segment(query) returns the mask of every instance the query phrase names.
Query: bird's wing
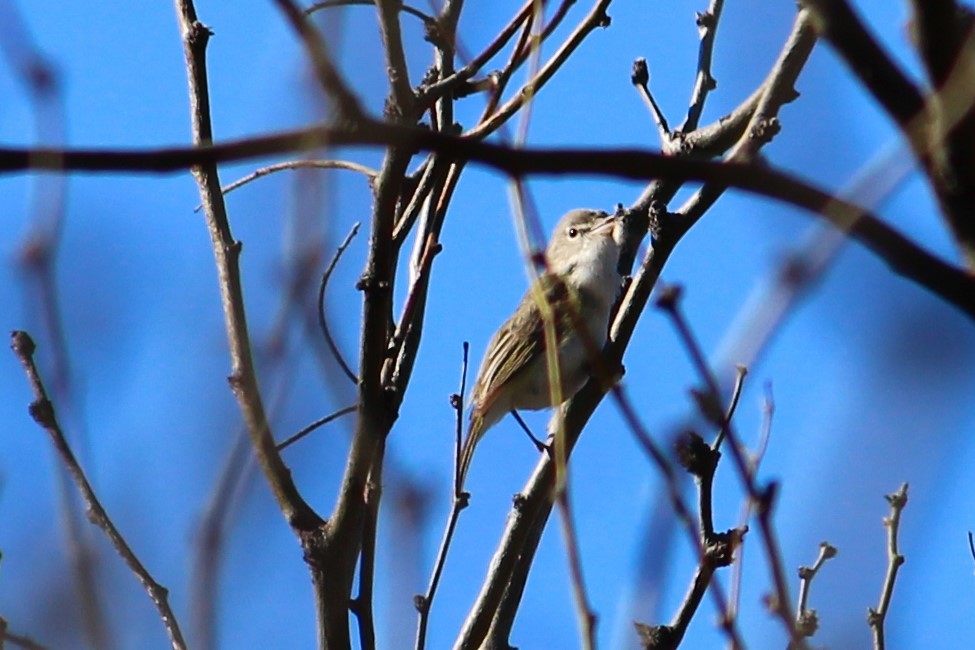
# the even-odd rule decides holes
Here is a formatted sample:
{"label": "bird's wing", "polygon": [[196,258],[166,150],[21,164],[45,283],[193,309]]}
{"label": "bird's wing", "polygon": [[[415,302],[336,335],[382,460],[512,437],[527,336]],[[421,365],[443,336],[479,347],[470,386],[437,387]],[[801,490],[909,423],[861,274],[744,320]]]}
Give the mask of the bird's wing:
{"label": "bird's wing", "polygon": [[526,369],[531,359],[543,358],[548,344],[544,331],[544,323],[535,293],[540,288],[554,313],[556,334],[559,338],[567,328],[572,326],[571,311],[567,308],[568,290],[565,284],[549,274],[543,274],[536,282],[535,286],[527,291],[514,315],[502,325],[491,340],[472,392],[472,400],[485,412],[497,397],[501,388]]}

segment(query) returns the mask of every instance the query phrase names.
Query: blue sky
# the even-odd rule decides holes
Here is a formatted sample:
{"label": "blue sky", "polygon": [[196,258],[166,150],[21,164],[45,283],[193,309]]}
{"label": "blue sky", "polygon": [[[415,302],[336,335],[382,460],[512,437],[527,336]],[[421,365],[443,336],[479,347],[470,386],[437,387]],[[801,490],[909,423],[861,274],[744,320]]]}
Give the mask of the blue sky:
{"label": "blue sky", "polygon": [[[870,253],[850,244],[751,369],[737,425],[749,445],[758,437],[764,383],[773,383],[776,406],[773,434],[760,476],[782,484],[775,518],[790,574],[827,539],[841,550],[812,587],[821,622],[815,645],[861,648],[869,642],[865,608],[876,605],[885,566],[884,495],[909,480],[912,494],[901,532],[904,565],[887,626],[898,647],[965,647],[972,634],[972,561],[964,534],[975,527],[971,395],[975,339],[970,321],[888,270]],[[229,367],[212,254],[189,173],[161,176],[72,175],[58,277],[73,369],[68,427],[82,432],[81,456],[107,508],[188,624],[189,571],[194,531],[240,422],[225,380]],[[412,594],[423,590],[448,506],[453,419],[446,397],[457,388],[461,341],[470,341],[472,373],[492,332],[514,308],[526,285],[504,178],[473,166],[465,172],[448,216],[432,281],[425,340],[389,448],[398,473],[434,495],[415,551],[391,508],[381,525],[377,629],[384,647],[400,647],[413,632]],[[36,0],[19,6],[31,35],[62,73],[70,145],[147,147],[187,143],[189,134],[185,71],[174,11],[170,3],[64,3]],[[655,95],[673,124],[681,122],[693,80],[697,39],[692,15],[706,3],[613,3],[611,28],[595,33],[535,102],[528,144],[659,147],[654,127],[628,76],[633,58],[647,57]],[[69,618],[74,608],[50,597],[68,582],[50,445],[25,414],[29,396],[20,367],[10,354],[0,362],[0,612],[12,627],[60,648],[74,643],[41,622],[46,612]],[[648,521],[660,488],[657,476],[609,401],[600,407],[573,458],[573,493],[583,562],[602,647],[630,647],[637,560]],[[326,260],[355,221],[368,222],[370,193],[362,178],[347,172],[272,175],[228,196],[234,234],[244,243],[242,266],[252,329],[262,366],[293,253],[309,245]],[[685,310],[705,350],[716,354],[737,314],[779,261],[801,243],[815,220],[787,206],[729,192],[681,243],[664,272],[664,280],[685,286]],[[298,47],[271,2],[199,2],[199,17],[215,31],[208,53],[215,128],[218,140],[302,125],[322,112]],[[257,476],[242,494],[227,550],[218,603],[220,648],[313,646],[312,592],[298,545]],[[819,46],[797,85],[802,97],[782,111],[782,134],[764,151],[770,162],[837,191],[897,134],[830,51]],[[462,520],[431,620],[431,648],[447,647],[475,596],[511,503],[538,457],[508,418],[482,442],[468,482],[474,497]],[[666,317],[651,308],[645,312],[626,356],[625,385],[648,429],[663,442],[690,412],[695,374]],[[720,27],[713,71],[719,82],[704,115],[709,122],[736,106],[761,81],[789,32],[795,3],[729,2]],[[577,637],[562,539],[554,519],[538,553],[512,642],[524,648],[576,646]],[[291,327],[284,367],[261,375],[279,438],[352,401],[352,385],[324,380],[301,328]],[[51,362],[16,255],[27,231],[36,176],[0,176],[4,225],[0,233],[0,326],[37,332],[42,365]],[[348,8],[323,16],[351,83],[373,113],[380,111],[386,83],[372,9]],[[109,588],[113,629],[122,647],[159,647],[165,637],[146,596],[94,530]],[[333,502],[351,421],[342,421],[284,453],[306,498],[325,514]],[[631,203],[642,188],[631,182],[564,178],[528,182],[547,230],[568,209]],[[924,184],[914,174],[881,205],[881,215],[930,249],[956,260]],[[329,313],[342,350],[354,361],[360,296],[352,287],[364,264],[367,233],[355,239],[329,287]],[[740,628],[752,647],[782,647],[783,633],[760,605],[769,585],[756,538],[748,537]],[[8,65],[0,65],[0,141],[9,146],[34,143],[31,106]],[[906,7],[876,0],[857,6],[902,63],[916,73],[905,35]],[[680,535],[674,543],[659,611],[638,613],[647,623],[668,621],[691,577],[694,555]],[[517,3],[469,3],[460,26],[467,52],[477,52]],[[720,529],[736,525],[741,499],[730,463],[720,469],[716,516]],[[714,647],[713,609],[706,600],[685,647]],[[408,57],[416,80],[430,61],[419,27],[407,20]],[[377,165],[378,151],[344,151],[334,155]],[[223,168],[224,183],[254,170],[253,163]],[[482,108],[475,98],[458,115],[468,125]],[[387,478],[387,506],[401,493],[396,476]],[[573,26],[589,5],[581,2],[566,22]],[[545,413],[527,417],[542,430]]]}

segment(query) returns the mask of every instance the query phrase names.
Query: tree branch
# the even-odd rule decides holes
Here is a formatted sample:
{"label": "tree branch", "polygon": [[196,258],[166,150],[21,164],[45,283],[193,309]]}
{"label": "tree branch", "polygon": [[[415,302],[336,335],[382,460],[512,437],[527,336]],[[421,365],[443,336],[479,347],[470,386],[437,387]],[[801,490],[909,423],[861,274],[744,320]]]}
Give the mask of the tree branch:
{"label": "tree branch", "polygon": [[30,405],[29,411],[34,421],[48,433],[58,455],[62,460],[77,488],[86,507],[90,521],[102,529],[117,552],[146,590],[159,613],[174,650],[185,650],[186,646],[177,620],[168,603],[168,590],[156,581],[141,562],[116,527],[95,493],[63,434],[52,403],[49,398],[34,361],[35,343],[25,331],[14,331],[11,336],[11,348],[23,367],[34,395],[34,400]]}
{"label": "tree branch", "polygon": [[[922,93],[884,52],[845,0],[802,0],[801,4],[810,10],[816,27],[881,106],[895,121],[920,162],[936,194],[944,217],[951,228],[969,268],[975,268],[975,155],[970,144],[975,128],[975,67],[975,29],[971,29],[972,19],[959,14],[961,28],[956,27],[946,34],[936,35],[941,42],[957,41],[957,55],[950,73],[942,79],[946,72],[944,62],[928,61],[936,92],[927,99]],[[933,24],[941,22],[930,7],[918,14],[922,57],[932,54],[925,41],[931,37],[923,32]],[[943,0],[926,0],[923,5],[940,5]]]}

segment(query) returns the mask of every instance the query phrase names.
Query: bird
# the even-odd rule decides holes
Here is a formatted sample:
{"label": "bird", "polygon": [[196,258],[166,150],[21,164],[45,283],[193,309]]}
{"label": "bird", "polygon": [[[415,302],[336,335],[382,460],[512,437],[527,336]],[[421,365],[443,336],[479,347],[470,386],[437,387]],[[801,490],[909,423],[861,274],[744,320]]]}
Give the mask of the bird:
{"label": "bird", "polygon": [[[591,374],[593,355],[600,351],[607,337],[610,313],[622,284],[618,267],[624,232],[623,219],[599,210],[575,209],[564,215],[554,229],[545,252],[546,268],[529,287],[515,311],[491,338],[471,392],[471,414],[458,468],[458,486],[463,486],[472,461],[475,448],[486,432],[507,414],[522,410],[538,410],[559,405],[577,393]],[[553,329],[558,343],[558,403],[554,403],[547,351]],[[549,332],[546,336],[546,317],[549,323]]]}

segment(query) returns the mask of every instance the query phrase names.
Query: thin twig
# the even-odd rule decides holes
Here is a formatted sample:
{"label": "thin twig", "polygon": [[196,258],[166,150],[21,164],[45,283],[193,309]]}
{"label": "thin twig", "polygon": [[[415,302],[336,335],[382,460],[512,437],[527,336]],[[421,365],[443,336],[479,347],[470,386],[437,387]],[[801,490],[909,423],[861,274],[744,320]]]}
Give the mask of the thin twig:
{"label": "thin twig", "polygon": [[[18,250],[17,261],[25,282],[24,292],[31,320],[36,320],[41,332],[40,337],[50,351],[50,382],[53,397],[74,423],[75,441],[83,458],[87,447],[86,425],[74,389],[74,379],[68,339],[64,321],[56,266],[66,220],[67,178],[60,174],[41,174],[31,179],[28,229]],[[61,146],[66,140],[66,113],[63,81],[59,69],[35,42],[16,2],[0,2],[0,23],[3,27],[0,49],[29,100],[36,141],[47,146]],[[99,582],[97,564],[98,554],[83,523],[80,507],[67,475],[59,464],[55,467],[57,486],[57,505],[85,637],[90,646],[108,650],[116,646],[107,617]]]}
{"label": "thin twig", "polygon": [[376,2],[376,6],[386,63],[386,74],[390,87],[385,112],[388,118],[409,122],[413,120],[415,97],[410,79],[403,42],[399,16],[402,0]]}
{"label": "thin twig", "polygon": [[[216,643],[215,614],[220,573],[225,557],[225,543],[246,492],[256,474],[246,427],[243,422],[233,436],[234,441],[201,514],[194,539],[190,587],[190,638],[196,647],[206,650],[214,648]],[[289,258],[287,278],[265,343],[262,347],[266,352],[258,357],[262,377],[271,377],[273,385],[268,401],[271,420],[285,401],[294,379],[294,373],[281,371],[287,364],[288,338],[293,330],[291,317],[298,313],[306,324],[311,310],[302,309],[317,264],[320,247],[307,235]],[[312,346],[319,355],[322,347],[316,337]]]}
{"label": "thin twig", "polygon": [[732,396],[730,404],[725,413],[724,418],[720,425],[718,434],[712,446],[715,450],[720,449],[723,440],[727,434],[727,428],[733,417],[738,405],[743,388],[744,380],[747,375],[748,371],[746,366],[739,364],[736,369],[736,377],[734,386],[732,390]]}
{"label": "thin twig", "polygon": [[[323,9],[346,6],[375,6],[375,0],[326,0],[314,3],[304,10],[306,15],[310,15],[315,12]],[[405,13],[413,16],[421,20],[427,25],[434,25],[437,21],[434,17],[404,3],[399,6],[399,10]]]}
{"label": "thin twig", "polygon": [[558,504],[561,516],[563,534],[579,630],[580,638],[580,647],[584,650],[593,650],[596,646],[596,617],[589,603],[585,585],[578,541],[569,498],[569,491],[566,487],[559,493]]}
{"label": "thin twig", "polygon": [[[755,504],[762,546],[765,551],[775,596],[770,603],[773,612],[780,620],[788,633],[793,644],[799,648],[806,648],[805,640],[795,628],[794,616],[790,611],[791,603],[783,561],[776,534],[771,525],[771,511],[775,495],[775,484],[759,487],[751,473],[732,423],[728,422],[725,427],[725,435],[734,465],[749,500]],[[674,325],[702,380],[708,388],[708,401],[715,404],[720,398],[719,385],[703,356],[703,352],[680,308],[678,293],[670,300],[662,300],[658,303],[666,312]]]}
{"label": "thin twig", "polygon": [[922,91],[873,38],[849,3],[844,0],[804,0],[800,3],[809,9],[815,21],[815,26],[866,88],[895,121],[917,157],[938,200],[939,206],[969,267],[975,267],[975,181],[969,144],[975,123],[971,109],[975,91],[971,62],[975,48],[975,30],[962,28],[963,20],[953,19],[957,30],[936,36],[941,41],[951,40],[958,44],[950,74],[945,79],[932,79],[937,91],[926,97]]}
{"label": "thin twig", "polygon": [[425,595],[417,595],[413,600],[418,613],[417,633],[414,648],[420,650],[425,648],[430,611],[439,583],[452,539],[460,513],[468,504],[469,495],[462,491],[460,472],[462,436],[463,432],[463,407],[466,390],[466,382],[468,363],[469,344],[465,340],[463,347],[460,388],[459,393],[450,396],[450,403],[456,414],[454,457],[453,492],[450,512]]}
{"label": "thin twig", "polygon": [[168,591],[152,577],[115,526],[104,509],[70,447],[57,420],[54,406],[49,398],[34,361],[35,343],[25,331],[14,331],[11,336],[11,348],[23,367],[35,399],[30,405],[29,411],[34,421],[48,433],[58,454],[68,471],[77,488],[86,507],[90,521],[102,529],[117,552],[146,590],[157,609],[167,632],[174,650],[184,650],[186,646],[177,620],[168,603]]}
{"label": "thin twig", "polygon": [[[419,324],[425,309],[425,297],[434,258],[442,251],[442,246],[431,232],[427,237],[424,243],[420,257],[415,279],[412,284],[406,298],[400,319],[389,346],[390,350],[389,356],[396,361],[402,359],[401,351],[411,343],[413,352],[419,341]],[[391,377],[399,375],[403,372],[398,363],[393,363],[388,368],[395,368],[394,372],[388,373]],[[403,380],[396,380],[396,384],[403,385]]]}
{"label": "thin twig", "polygon": [[357,221],[352,227],[339,247],[322,276],[318,291],[317,306],[318,321],[321,332],[333,356],[345,374],[355,386],[358,382],[358,378],[356,374],[351,368],[340,351],[328,325],[325,310],[325,292],[332,273],[342,255],[358,232],[360,225]]}
{"label": "thin twig", "polygon": [[[536,29],[542,20],[539,4],[536,0],[530,3],[533,8],[520,28],[520,34],[511,51],[507,63],[498,71],[491,72],[482,84],[490,90],[490,95],[477,123],[482,124],[494,115],[515,72],[527,61],[531,61],[528,79],[534,78],[538,73],[541,51],[541,47],[564,17],[571,2],[563,0],[552,19],[540,30]],[[527,131],[527,118],[531,110],[531,97],[526,97],[518,130],[513,140],[517,147],[523,144]],[[507,143],[512,141],[504,121],[497,126],[501,131],[501,141]],[[522,89],[531,96],[536,90],[526,84]]]}
{"label": "thin twig", "polygon": [[708,93],[716,87],[716,82],[711,71],[714,45],[724,0],[711,0],[709,8],[706,12],[696,14],[696,22],[700,38],[697,73],[690,103],[686,119],[679,129],[682,133],[692,131],[698,127]]}
{"label": "thin twig", "polygon": [[[543,21],[542,11],[543,7],[541,2],[536,2],[532,19],[527,22],[520,41],[516,47],[515,54],[523,52],[529,63],[527,73],[529,79],[537,76],[540,65],[542,40],[541,33],[537,28]],[[519,117],[513,144],[517,147],[524,146],[527,139],[534,103],[534,95],[535,89],[526,87],[529,96],[525,98],[524,105],[518,113]],[[496,95],[500,94],[496,90]]]}
{"label": "thin twig", "polygon": [[488,119],[481,122],[464,135],[473,139],[480,139],[492,133],[509,119],[516,111],[520,110],[527,100],[537,95],[539,91],[552,77],[579,46],[595,29],[608,25],[607,9],[612,0],[598,0],[587,15],[557,50],[530,80],[526,83]]}
{"label": "thin twig", "polygon": [[357,408],[355,404],[338,410],[311,423],[283,441],[276,445],[279,452],[294,444],[318,428],[341,417],[355,412]]}
{"label": "thin twig", "polygon": [[532,15],[532,10],[536,0],[526,0],[525,4],[518,10],[512,18],[498,33],[483,51],[462,68],[433,83],[421,87],[418,99],[418,104],[429,106],[435,101],[449,93],[478,73],[511,39],[518,31],[523,23]]}
{"label": "thin twig", "polygon": [[358,98],[351,91],[334,63],[322,36],[306,15],[293,0],[273,0],[302,42],[310,58],[316,76],[321,86],[338,109],[339,117],[351,120],[358,120],[363,114]]}
{"label": "thin twig", "polygon": [[13,633],[6,629],[6,621],[1,619],[0,620],[3,624],[3,628],[0,632],[0,650],[4,647],[4,642],[8,643],[24,650],[49,650],[46,646],[34,641],[27,636]]}
{"label": "thin twig", "polygon": [[[754,479],[767,450],[771,435],[774,412],[774,401],[771,387],[771,383],[767,383],[765,398],[763,404],[763,418],[758,442],[748,464],[750,474]],[[739,606],[744,565],[745,546],[741,545],[737,559],[732,568],[731,582],[729,598],[729,609],[725,616],[727,618],[733,618],[737,616]],[[742,506],[738,521],[738,529],[747,529],[747,520],[751,517],[752,504],[746,501]]]}
{"label": "thin twig", "polygon": [[[294,160],[270,165],[259,169],[233,182],[222,187],[221,191],[225,195],[242,186],[260,178],[279,171],[311,168],[318,169],[339,169],[357,172],[363,174],[371,183],[379,171],[356,162],[341,160]],[[197,212],[203,207],[199,204],[193,211]]]}
{"label": "thin twig", "polygon": [[887,548],[888,564],[879,602],[877,609],[872,608],[868,610],[868,623],[872,630],[875,650],[882,650],[886,647],[884,623],[889,610],[898,571],[905,561],[905,557],[899,552],[898,536],[902,512],[908,501],[908,484],[904,482],[897,491],[886,496],[890,509],[890,515],[884,518],[884,525],[887,529]]}
{"label": "thin twig", "polygon": [[230,453],[226,457],[215,486],[200,517],[200,524],[194,537],[195,545],[191,572],[189,633],[195,648],[210,650],[216,647],[215,610],[219,573],[228,525],[236,508],[232,507],[245,481],[247,462],[250,455],[250,444],[245,431],[240,429],[236,434]]}
{"label": "thin twig", "polygon": [[835,557],[838,551],[834,546],[825,541],[820,544],[817,558],[812,566],[801,566],[798,571],[800,586],[796,614],[796,627],[800,634],[806,637],[812,637],[818,629],[819,620],[816,610],[808,608],[808,603],[812,582],[818,572],[826,561]]}
{"label": "thin twig", "polygon": [[[699,562],[697,571],[685,599],[661,638],[661,648],[676,648],[680,643],[705,593],[710,590],[717,611],[722,614],[728,611],[728,601],[719,583],[710,580],[717,567],[728,566],[744,532],[740,529],[730,531],[719,539],[714,535],[710,508],[711,496],[709,491],[717,461],[703,474],[699,496],[700,509],[697,525],[693,520],[689,508],[684,501],[676,474],[668,458],[645,430],[621,386],[616,385],[610,390],[630,430],[636,437],[638,442],[660,471],[665,483],[674,512],[683,525],[695,549]],[[734,648],[744,647],[735,619],[721,617],[722,630]],[[715,453],[704,444],[704,449]],[[662,633],[665,628],[657,627]]]}
{"label": "thin twig", "polygon": [[[731,564],[747,530],[745,526],[722,533],[715,533],[713,522],[713,492],[714,479],[720,457],[717,444],[709,446],[697,433],[689,432],[678,447],[678,457],[685,469],[697,479],[699,511],[699,550],[698,565],[685,597],[669,626],[653,626],[638,624],[637,629],[645,649],[668,650],[679,646],[708,589],[712,584],[712,577],[717,569]],[[732,648],[741,647],[741,640],[735,629],[730,600],[719,597],[715,599],[719,607],[721,625]],[[725,418],[728,422],[734,415],[739,399],[745,372],[740,368],[738,385],[727,409]],[[726,425],[721,423],[722,430]]]}
{"label": "thin twig", "polygon": [[639,57],[634,62],[631,77],[631,83],[637,88],[645,102],[657,127],[663,151],[668,151],[673,141],[667,120],[649,88],[650,77],[648,64],[645,58]]}

